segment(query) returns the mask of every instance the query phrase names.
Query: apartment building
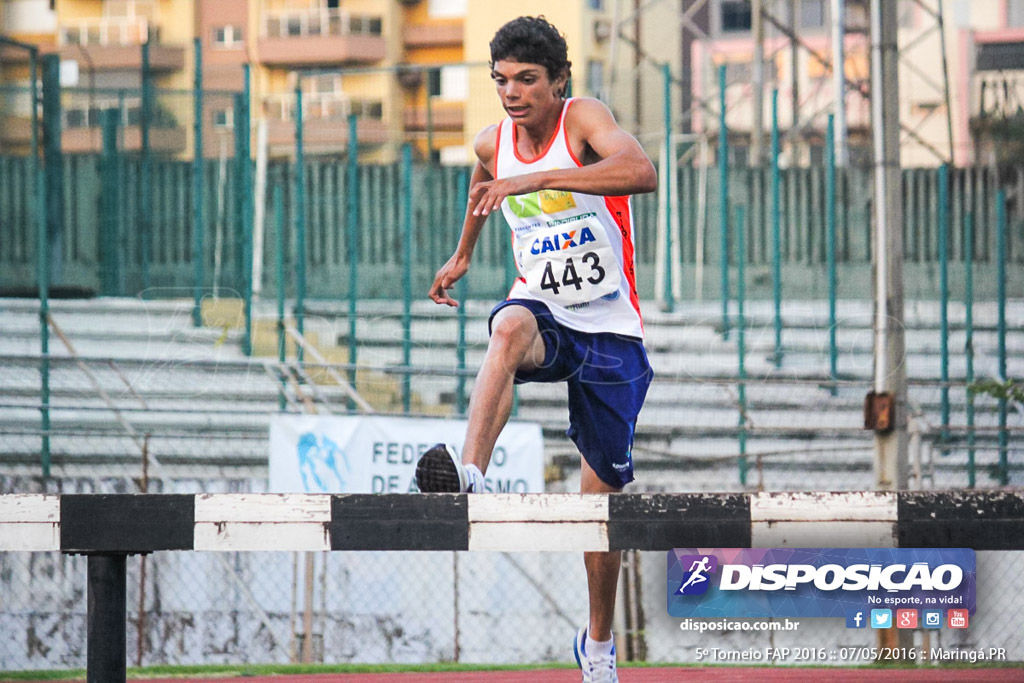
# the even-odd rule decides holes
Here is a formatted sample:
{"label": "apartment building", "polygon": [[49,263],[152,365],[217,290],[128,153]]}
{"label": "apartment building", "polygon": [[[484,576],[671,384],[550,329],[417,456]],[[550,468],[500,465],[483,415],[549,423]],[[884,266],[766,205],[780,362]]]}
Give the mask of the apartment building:
{"label": "apartment building", "polygon": [[[70,153],[97,152],[101,146],[100,111],[120,108],[126,149],[138,149],[142,47],[148,40],[150,69],[159,95],[153,107],[158,121],[151,129],[152,150],[187,157],[192,150],[191,95],[195,70],[194,38],[201,46],[204,99],[204,156],[217,156],[233,149],[234,94],[242,90],[244,64],[250,64],[250,106],[254,125],[264,125],[270,155],[293,154],[297,87],[303,92],[304,141],[307,154],[342,155],[348,148],[348,115],[356,114],[361,157],[368,160],[392,160],[399,142],[413,141],[418,158],[430,157],[448,163],[467,163],[476,131],[503,117],[487,68],[489,39],[503,22],[523,14],[544,14],[567,35],[573,67],[573,93],[607,96],[610,23],[608,0],[585,0],[557,3],[527,0],[512,5],[481,0],[52,0],[3,0],[0,33],[39,46],[42,52],[60,54],[62,83],[74,92],[64,97],[65,150]],[[21,125],[5,126],[0,141],[9,149],[27,142],[27,56],[8,50],[0,51],[0,83],[26,91],[19,97],[5,97],[4,116]]]}
{"label": "apartment building", "polygon": [[[899,85],[902,163],[907,166],[932,166],[951,159],[958,165],[1010,160],[1015,148],[1011,119],[1020,120],[1024,93],[1024,0],[898,0]],[[786,137],[782,163],[799,164],[821,160],[827,114],[835,110],[835,92],[832,82],[832,0],[760,0],[765,13],[763,49],[762,121],[767,132],[771,119],[769,90],[778,88],[778,121]],[[726,118],[736,162],[743,163],[749,158],[757,84],[753,83],[754,35],[750,0],[708,0],[707,39],[692,39],[689,55],[694,101],[710,103],[708,109],[694,108],[694,129],[717,134],[718,66],[726,64]],[[870,0],[845,0],[844,71],[848,83],[845,98],[851,160],[855,163],[870,160]],[[795,46],[786,33],[797,33],[800,43]]]}

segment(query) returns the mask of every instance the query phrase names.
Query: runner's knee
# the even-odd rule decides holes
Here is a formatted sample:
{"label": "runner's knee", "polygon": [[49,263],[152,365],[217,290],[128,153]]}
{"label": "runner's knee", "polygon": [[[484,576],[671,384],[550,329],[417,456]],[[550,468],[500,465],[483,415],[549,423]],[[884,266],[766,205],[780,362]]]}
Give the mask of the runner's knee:
{"label": "runner's knee", "polygon": [[517,314],[504,315],[496,318],[492,327],[489,350],[514,359],[518,362],[526,358],[535,344],[539,336],[537,325],[531,313],[524,309],[525,315]]}

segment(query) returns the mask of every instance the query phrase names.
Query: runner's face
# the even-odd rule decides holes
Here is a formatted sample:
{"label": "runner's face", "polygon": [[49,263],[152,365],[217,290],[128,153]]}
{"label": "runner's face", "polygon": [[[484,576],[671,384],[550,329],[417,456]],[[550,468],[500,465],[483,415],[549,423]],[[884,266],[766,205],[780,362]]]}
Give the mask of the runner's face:
{"label": "runner's face", "polygon": [[547,70],[543,65],[505,60],[500,60],[493,65],[491,77],[495,82],[497,91],[503,107],[515,123],[526,125],[540,123],[554,111],[560,111],[562,102],[561,94],[565,86],[565,77],[560,77],[553,80],[548,78]]}

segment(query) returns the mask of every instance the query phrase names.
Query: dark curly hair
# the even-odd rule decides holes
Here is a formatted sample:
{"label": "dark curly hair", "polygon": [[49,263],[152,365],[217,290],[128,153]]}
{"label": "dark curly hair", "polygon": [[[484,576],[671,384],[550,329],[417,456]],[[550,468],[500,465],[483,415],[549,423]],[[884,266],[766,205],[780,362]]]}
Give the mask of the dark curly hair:
{"label": "dark curly hair", "polygon": [[490,43],[491,67],[498,61],[505,60],[543,65],[551,81],[564,74],[568,80],[571,74],[571,63],[567,57],[567,46],[564,36],[541,15],[536,17],[523,16],[508,22],[499,29]]}

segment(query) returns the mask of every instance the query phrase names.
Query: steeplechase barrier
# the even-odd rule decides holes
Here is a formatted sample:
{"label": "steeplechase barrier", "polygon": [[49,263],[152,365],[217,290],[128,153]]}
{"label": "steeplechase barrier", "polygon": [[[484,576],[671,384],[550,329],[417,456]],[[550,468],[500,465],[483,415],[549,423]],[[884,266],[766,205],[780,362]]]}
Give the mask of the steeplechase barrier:
{"label": "steeplechase barrier", "polygon": [[529,551],[563,551],[668,550],[678,547],[848,547],[971,548],[975,550],[1024,550],[1024,490],[987,491],[719,493],[699,494],[426,494],[16,494],[0,495],[0,551],[52,551],[88,555],[87,681],[126,681],[126,557],[158,551]]}

